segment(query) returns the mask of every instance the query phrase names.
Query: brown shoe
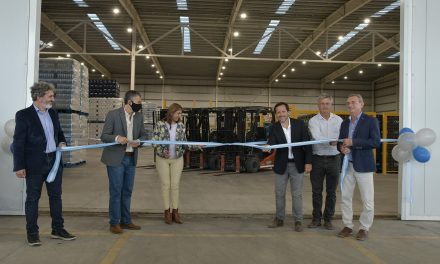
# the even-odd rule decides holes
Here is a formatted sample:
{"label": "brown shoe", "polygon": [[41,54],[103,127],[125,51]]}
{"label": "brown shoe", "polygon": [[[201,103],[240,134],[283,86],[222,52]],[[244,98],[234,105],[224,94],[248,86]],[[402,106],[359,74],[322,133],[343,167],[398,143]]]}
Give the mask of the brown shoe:
{"label": "brown shoe", "polygon": [[172,216],[170,212],[170,209],[166,210],[164,210],[164,220],[166,224],[172,224]]}
{"label": "brown shoe", "polygon": [[277,218],[274,218],[272,223],[269,225],[267,226],[270,228],[275,228],[283,226],[284,223],[282,222],[284,221]]}
{"label": "brown shoe", "polygon": [[368,231],[361,229],[360,229],[357,234],[356,237],[357,240],[364,241],[368,238]]}
{"label": "brown shoe", "polygon": [[130,224],[120,224],[120,227],[123,229],[136,230],[140,230],[141,228],[141,227],[132,223],[128,223]]}
{"label": "brown shoe", "polygon": [[351,236],[353,231],[351,228],[345,227],[337,234],[338,237],[342,237],[343,238]]}
{"label": "brown shoe", "polygon": [[109,229],[111,233],[116,234],[122,234],[123,232],[123,231],[120,226],[119,224],[117,225],[110,225],[110,228]]}
{"label": "brown shoe", "polygon": [[332,225],[331,221],[325,221],[324,224],[324,228],[328,230],[334,230],[334,226]]}
{"label": "brown shoe", "polygon": [[182,221],[180,216],[178,212],[178,209],[173,209],[172,212],[172,221],[174,221],[174,222],[179,224],[183,224],[183,221]]}
{"label": "brown shoe", "polygon": [[308,228],[317,228],[317,227],[321,226],[321,221],[319,220],[312,220],[312,221],[309,225],[308,223]]}
{"label": "brown shoe", "polygon": [[294,228],[296,232],[301,232],[303,231],[302,222],[298,221],[296,221],[295,224],[295,228]]}

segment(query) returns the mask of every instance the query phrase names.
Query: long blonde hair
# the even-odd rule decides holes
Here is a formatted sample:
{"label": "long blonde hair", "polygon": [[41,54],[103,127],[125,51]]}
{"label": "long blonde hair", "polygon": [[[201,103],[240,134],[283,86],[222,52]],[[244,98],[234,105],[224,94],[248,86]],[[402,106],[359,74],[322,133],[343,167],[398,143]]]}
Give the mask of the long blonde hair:
{"label": "long blonde hair", "polygon": [[[180,104],[174,103],[169,106],[165,117],[165,121],[170,124],[172,123],[172,117],[175,112],[181,110],[179,111],[183,111],[183,107]],[[182,121],[179,118],[178,122]]]}

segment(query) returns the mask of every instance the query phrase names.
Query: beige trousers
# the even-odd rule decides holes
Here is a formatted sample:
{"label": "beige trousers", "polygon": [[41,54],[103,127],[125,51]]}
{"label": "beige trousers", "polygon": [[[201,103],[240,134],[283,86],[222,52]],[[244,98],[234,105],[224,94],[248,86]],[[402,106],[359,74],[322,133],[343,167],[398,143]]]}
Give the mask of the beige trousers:
{"label": "beige trousers", "polygon": [[156,168],[158,172],[159,176],[161,180],[161,185],[164,208],[165,210],[170,209],[178,209],[179,203],[179,190],[180,180],[183,168],[183,157],[176,159],[167,159],[157,156],[156,157]]}

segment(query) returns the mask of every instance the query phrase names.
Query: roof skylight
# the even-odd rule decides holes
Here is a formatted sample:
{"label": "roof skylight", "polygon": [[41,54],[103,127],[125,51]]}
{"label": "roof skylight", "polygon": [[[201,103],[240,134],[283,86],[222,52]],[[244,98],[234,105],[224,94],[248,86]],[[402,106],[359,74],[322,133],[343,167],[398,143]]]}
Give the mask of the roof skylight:
{"label": "roof skylight", "polygon": [[114,50],[121,50],[121,49],[118,44],[117,44],[111,39],[113,38],[109,31],[107,29],[105,25],[100,21],[99,17],[95,14],[87,14],[88,16],[99,30],[103,33],[104,33],[104,36],[107,41]]}
{"label": "roof skylight", "polygon": [[294,4],[295,0],[284,0],[280,5],[276,12],[275,13],[280,15],[284,15],[290,8],[293,4]]}
{"label": "roof skylight", "polygon": [[177,5],[177,9],[180,10],[188,10],[187,3],[187,1],[185,0],[176,0]]}
{"label": "roof skylight", "polygon": [[400,56],[400,52],[397,52],[387,57],[389,59],[394,59]]}
{"label": "roof skylight", "polygon": [[182,34],[183,44],[183,48],[184,52],[191,52],[190,29],[187,27],[189,24],[189,17],[187,16],[180,16],[181,34]]}
{"label": "roof skylight", "polygon": [[88,7],[87,3],[83,0],[72,0],[80,7]]}
{"label": "roof skylight", "polygon": [[280,21],[281,20],[271,20],[268,26],[262,36],[253,53],[254,54],[261,54],[265,46],[271,37],[272,36],[272,32],[275,30],[278,25]]}

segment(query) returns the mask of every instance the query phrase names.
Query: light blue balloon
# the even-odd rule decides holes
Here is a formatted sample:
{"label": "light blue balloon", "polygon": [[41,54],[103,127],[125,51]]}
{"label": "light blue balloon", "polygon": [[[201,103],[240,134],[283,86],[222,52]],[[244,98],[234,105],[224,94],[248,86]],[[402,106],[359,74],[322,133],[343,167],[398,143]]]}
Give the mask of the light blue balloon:
{"label": "light blue balloon", "polygon": [[399,135],[406,133],[413,133],[415,132],[411,129],[407,127],[402,128],[399,132]]}
{"label": "light blue balloon", "polygon": [[424,147],[418,146],[412,152],[415,160],[419,162],[424,163],[428,162],[430,159],[430,153],[428,149]]}

